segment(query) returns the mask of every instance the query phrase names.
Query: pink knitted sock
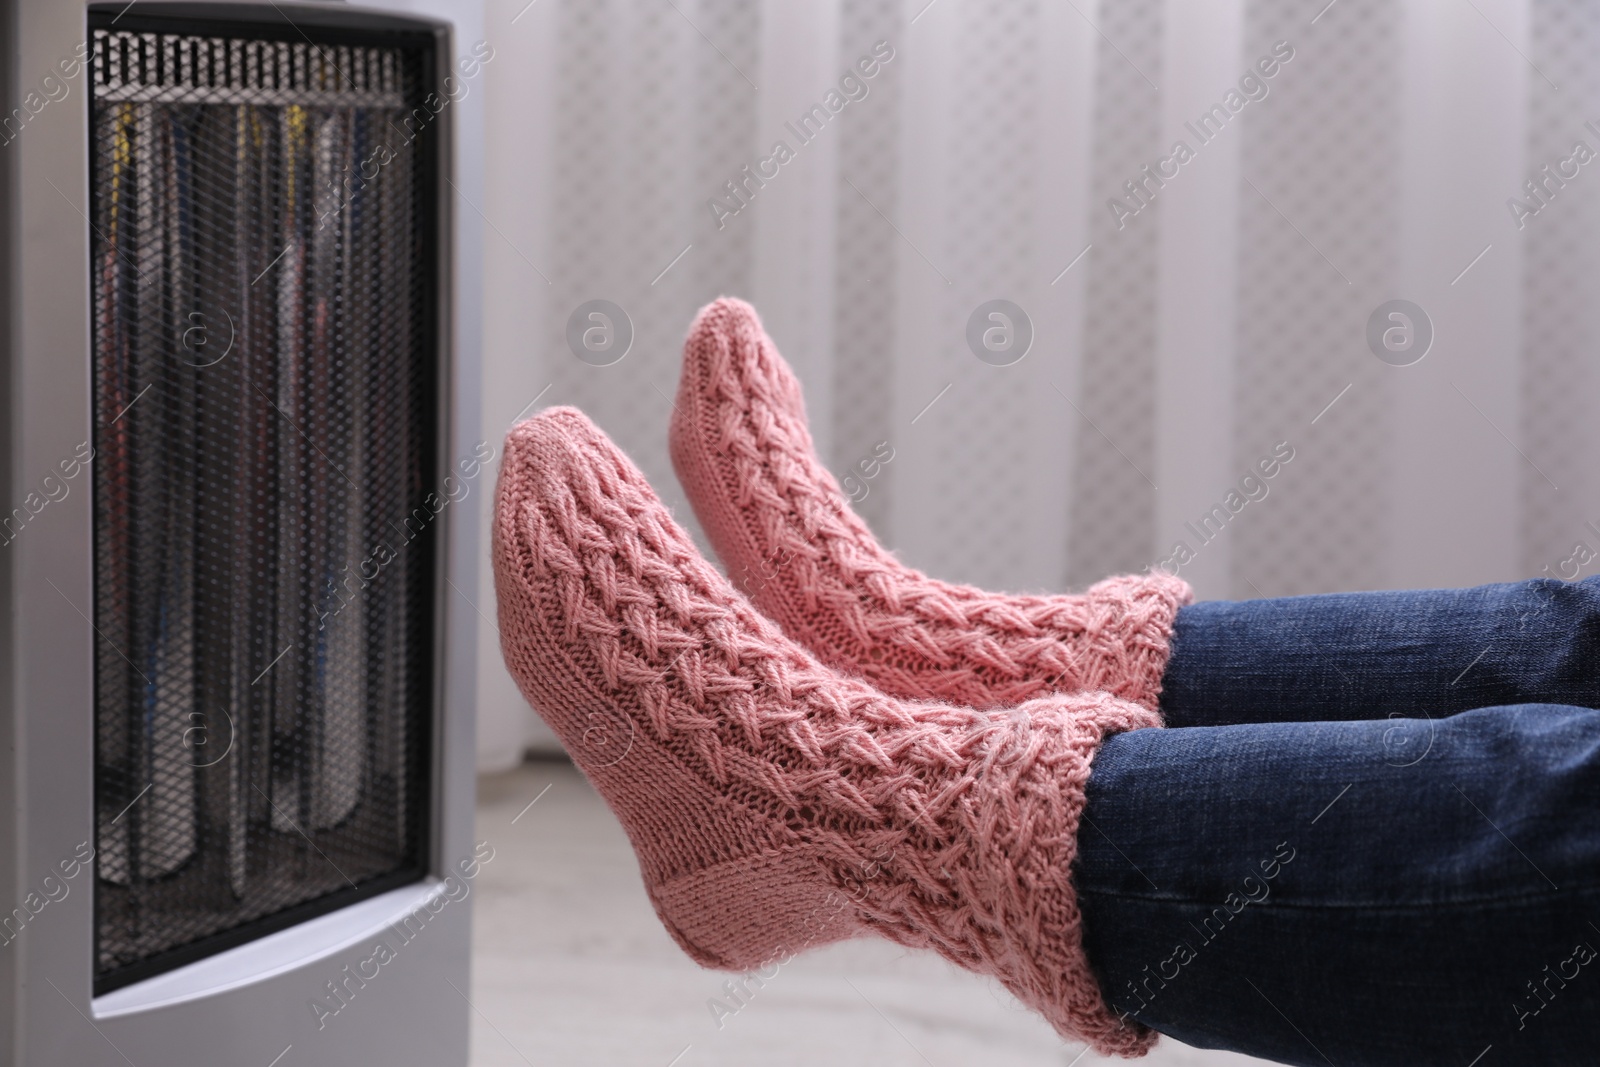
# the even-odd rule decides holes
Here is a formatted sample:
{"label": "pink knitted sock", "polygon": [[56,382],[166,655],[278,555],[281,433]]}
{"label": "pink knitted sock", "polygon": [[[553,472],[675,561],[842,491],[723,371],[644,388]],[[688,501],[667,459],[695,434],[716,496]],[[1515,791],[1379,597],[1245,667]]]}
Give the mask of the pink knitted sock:
{"label": "pink knitted sock", "polygon": [[631,462],[578,410],[553,408],[514,428],[507,439],[497,492],[493,552],[503,652],[512,676],[619,818],[633,843],[656,912],[680,945],[703,965],[735,970],[764,966],[809,947],[873,930],[903,945],[931,948],[964,967],[995,976],[1066,1036],[1087,1040],[1103,1053],[1142,1054],[1155,1040],[1151,1031],[1111,1014],[1085,959],[1071,869],[1091,758],[1106,733],[1160,724],[1156,714],[1105,694],[1053,695],[1004,711],[896,700],[820,664],[755,610],[698,552]]}
{"label": "pink knitted sock", "polygon": [[799,383],[763,329],[752,306],[724,297],[704,308],[690,330],[670,433],[673,462],[696,513],[735,584],[790,635],[831,666],[860,675],[887,694],[914,699],[936,698],[979,707],[1005,706],[1053,692],[1102,690],[1155,710],[1174,617],[1192,595],[1186,582],[1164,573],[1108,578],[1081,595],[1004,595],[936,581],[902,564],[878,543],[814,453]]}

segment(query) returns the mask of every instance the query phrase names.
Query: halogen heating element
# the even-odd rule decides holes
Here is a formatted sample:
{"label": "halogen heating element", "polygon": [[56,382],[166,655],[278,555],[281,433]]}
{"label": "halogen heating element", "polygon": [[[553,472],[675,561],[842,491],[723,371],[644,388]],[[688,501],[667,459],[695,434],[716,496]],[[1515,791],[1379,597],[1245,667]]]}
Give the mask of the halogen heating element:
{"label": "halogen heating element", "polygon": [[426,864],[438,522],[424,501],[437,487],[438,371],[434,221],[437,149],[424,100],[432,38],[390,33],[371,43],[129,31],[103,25],[92,32],[90,124],[95,637],[96,993],[107,991],[421,876]]}

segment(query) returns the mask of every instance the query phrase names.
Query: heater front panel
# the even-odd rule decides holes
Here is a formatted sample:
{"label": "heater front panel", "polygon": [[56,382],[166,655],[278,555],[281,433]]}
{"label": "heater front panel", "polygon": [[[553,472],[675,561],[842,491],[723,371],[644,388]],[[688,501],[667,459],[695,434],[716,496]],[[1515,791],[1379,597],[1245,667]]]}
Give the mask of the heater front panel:
{"label": "heater front panel", "polygon": [[399,34],[309,39],[118,28],[101,17],[93,33],[90,151],[94,532],[97,879],[95,993],[107,991],[424,875],[427,863],[439,515],[446,503],[436,482],[440,364],[435,337],[437,149],[423,102],[432,38]]}

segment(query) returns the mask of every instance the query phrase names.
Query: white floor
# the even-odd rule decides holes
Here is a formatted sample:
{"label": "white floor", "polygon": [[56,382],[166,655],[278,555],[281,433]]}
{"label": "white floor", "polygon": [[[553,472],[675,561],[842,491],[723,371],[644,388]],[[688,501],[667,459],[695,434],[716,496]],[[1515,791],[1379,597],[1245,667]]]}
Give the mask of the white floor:
{"label": "white floor", "polygon": [[[735,1013],[717,1019],[708,1003],[715,997],[732,1007],[721,986],[731,976],[698,968],[673,943],[653,915],[626,838],[605,805],[568,763],[537,761],[479,781],[478,838],[492,843],[496,854],[477,879],[472,990],[474,1067],[625,1065],[632,1067],[709,1067],[713,1065],[780,1067],[803,1064],[1036,1067],[1109,1062],[1064,1042],[994,982],[958,970],[930,953],[910,953],[882,941],[860,941],[813,951],[786,966]],[[1165,1039],[1143,1063],[1155,1067],[1230,1067],[1263,1062],[1231,1054],[1196,1050]]]}

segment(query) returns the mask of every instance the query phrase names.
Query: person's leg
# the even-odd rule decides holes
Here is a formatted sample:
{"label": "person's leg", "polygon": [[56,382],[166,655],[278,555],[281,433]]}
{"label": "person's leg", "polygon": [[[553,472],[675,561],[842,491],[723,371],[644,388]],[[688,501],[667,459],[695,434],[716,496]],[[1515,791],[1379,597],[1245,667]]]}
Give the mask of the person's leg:
{"label": "person's leg", "polygon": [[1108,739],[1094,763],[1075,867],[1088,952],[1112,1009],[1192,1045],[1228,1049],[1290,1064],[1399,1067],[1593,1064],[1600,1045],[1600,711],[1551,704],[1486,708],[1405,726],[1433,742],[1425,758],[1403,768],[1392,763],[1387,721],[1283,723],[1130,732]]}
{"label": "person's leg", "polygon": [[[1233,723],[1439,717],[1478,707],[1534,702],[1600,707],[1600,578],[1574,582],[1543,579],[1462,589],[1331,594],[1235,602],[1210,600],[1180,608],[1174,623],[1172,653],[1163,678],[1159,706],[1170,726],[1223,725]],[[1405,751],[1404,734],[1396,733],[1393,756],[1403,761],[1421,753]]]}

